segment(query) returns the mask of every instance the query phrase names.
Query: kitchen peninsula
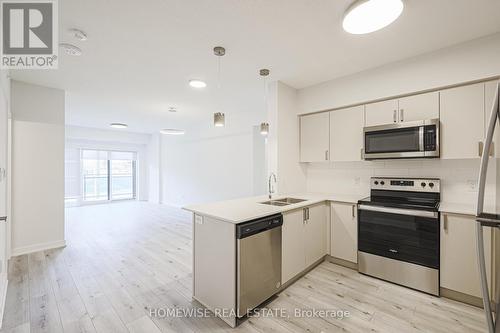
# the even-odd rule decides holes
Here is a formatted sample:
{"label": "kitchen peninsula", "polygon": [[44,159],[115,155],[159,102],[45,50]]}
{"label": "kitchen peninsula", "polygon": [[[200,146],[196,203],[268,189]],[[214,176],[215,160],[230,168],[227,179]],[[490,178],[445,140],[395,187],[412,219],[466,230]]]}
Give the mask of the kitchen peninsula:
{"label": "kitchen peninsula", "polygon": [[[266,196],[239,199],[184,207],[193,213],[193,298],[212,311],[231,326],[235,327],[239,318],[244,316],[250,310],[278,292],[323,260],[329,252],[330,232],[330,209],[329,202],[335,202],[346,207],[346,211],[354,211],[359,197],[351,195],[341,196],[308,193],[310,194],[279,195],[271,200]],[[351,236],[352,251],[356,253],[355,228]]]}

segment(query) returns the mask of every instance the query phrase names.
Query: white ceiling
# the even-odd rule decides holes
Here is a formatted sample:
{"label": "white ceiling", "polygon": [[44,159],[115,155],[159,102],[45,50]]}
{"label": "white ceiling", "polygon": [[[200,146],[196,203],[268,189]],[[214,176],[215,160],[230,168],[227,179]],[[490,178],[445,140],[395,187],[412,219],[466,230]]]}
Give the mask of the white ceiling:
{"label": "white ceiling", "polygon": [[[342,15],[352,0],[133,0],[59,0],[60,24],[60,42],[73,42],[82,48],[84,53],[81,57],[70,57],[61,53],[59,70],[25,70],[12,72],[13,78],[38,84],[65,89],[67,93],[67,124],[105,128],[112,122],[128,122],[130,131],[155,132],[162,128],[182,127],[192,131],[203,129],[222,132],[257,124],[265,117],[263,102],[263,83],[257,72],[261,68],[271,68],[271,80],[280,80],[296,88],[300,88],[445,47],[500,31],[500,0],[406,0],[404,13],[396,22],[384,29],[368,35],[350,35],[341,30]],[[211,51],[216,44],[223,46],[228,50],[222,61],[222,85],[220,97],[216,88],[216,58]],[[219,108],[226,113],[228,126],[224,129],[212,129],[211,124],[212,114]],[[67,28],[79,28],[88,33],[89,41],[77,42],[66,34]],[[195,90],[186,85],[190,78],[201,78],[209,84],[205,90]],[[174,114],[167,111],[168,106],[176,106],[180,111]]]}

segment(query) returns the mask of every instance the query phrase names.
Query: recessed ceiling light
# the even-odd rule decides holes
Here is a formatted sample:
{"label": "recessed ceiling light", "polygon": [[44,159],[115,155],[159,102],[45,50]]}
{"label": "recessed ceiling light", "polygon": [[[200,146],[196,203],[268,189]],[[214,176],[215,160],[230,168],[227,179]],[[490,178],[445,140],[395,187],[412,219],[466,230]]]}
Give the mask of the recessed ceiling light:
{"label": "recessed ceiling light", "polygon": [[181,135],[185,134],[185,132],[184,130],[176,129],[163,129],[159,131],[161,132],[160,133],[168,135]]}
{"label": "recessed ceiling light", "polygon": [[208,85],[203,81],[199,80],[190,80],[189,83],[190,86],[194,88],[204,88]]}
{"label": "recessed ceiling light", "polygon": [[68,30],[68,34],[78,40],[82,41],[86,41],[88,38],[87,34],[83,31],[79,29],[73,28]]}
{"label": "recessed ceiling light", "polygon": [[74,56],[79,56],[82,54],[82,50],[78,47],[72,44],[66,43],[60,43],[59,45],[67,55]]}
{"label": "recessed ceiling light", "polygon": [[353,34],[367,34],[381,29],[387,26],[396,20],[402,13],[404,5],[402,0],[358,0],[349,7],[344,16],[343,23],[344,30]]}
{"label": "recessed ceiling light", "polygon": [[111,122],[110,127],[119,129],[123,129],[128,128],[128,125],[123,123],[112,123]]}

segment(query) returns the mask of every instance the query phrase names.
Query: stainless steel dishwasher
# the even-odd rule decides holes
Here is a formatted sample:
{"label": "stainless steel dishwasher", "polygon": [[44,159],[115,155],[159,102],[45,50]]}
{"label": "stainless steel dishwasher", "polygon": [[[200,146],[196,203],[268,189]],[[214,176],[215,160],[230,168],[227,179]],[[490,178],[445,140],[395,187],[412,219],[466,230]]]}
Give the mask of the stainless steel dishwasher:
{"label": "stainless steel dishwasher", "polygon": [[237,248],[237,299],[238,317],[243,317],[250,311],[274,295],[279,289],[281,285],[281,277],[282,257],[281,252],[283,216],[279,214],[244,223],[237,226],[236,230]]}

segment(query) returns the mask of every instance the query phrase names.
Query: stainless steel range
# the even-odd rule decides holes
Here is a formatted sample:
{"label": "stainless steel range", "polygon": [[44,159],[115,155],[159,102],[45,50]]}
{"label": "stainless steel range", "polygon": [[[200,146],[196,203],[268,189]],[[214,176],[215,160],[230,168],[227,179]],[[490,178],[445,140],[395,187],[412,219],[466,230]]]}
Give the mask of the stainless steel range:
{"label": "stainless steel range", "polygon": [[358,201],[358,272],[439,296],[440,240],[439,213],[440,191],[440,179],[380,178],[371,178],[371,197]]}

